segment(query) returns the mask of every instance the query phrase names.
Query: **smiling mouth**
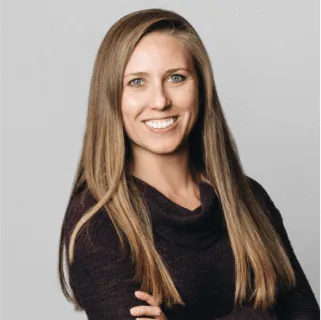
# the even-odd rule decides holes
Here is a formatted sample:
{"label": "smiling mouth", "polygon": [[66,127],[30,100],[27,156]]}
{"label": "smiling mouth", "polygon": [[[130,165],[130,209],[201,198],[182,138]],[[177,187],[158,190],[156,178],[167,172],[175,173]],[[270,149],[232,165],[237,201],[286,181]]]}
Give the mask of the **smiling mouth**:
{"label": "smiling mouth", "polygon": [[165,129],[170,127],[176,122],[178,117],[176,116],[174,117],[168,118],[160,120],[152,120],[144,121],[147,126],[154,129]]}

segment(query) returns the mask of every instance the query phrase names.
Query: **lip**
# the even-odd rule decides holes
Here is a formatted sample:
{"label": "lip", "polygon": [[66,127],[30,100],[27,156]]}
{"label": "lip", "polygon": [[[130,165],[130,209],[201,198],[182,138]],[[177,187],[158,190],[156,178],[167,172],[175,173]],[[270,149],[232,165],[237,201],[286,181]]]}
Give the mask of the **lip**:
{"label": "lip", "polygon": [[[179,117],[177,117],[176,121],[170,126],[166,128],[153,128],[149,126],[144,122],[145,127],[150,131],[154,133],[165,133],[170,131],[176,128],[177,124],[179,120]],[[147,119],[146,121],[148,121]]]}
{"label": "lip", "polygon": [[156,121],[168,119],[173,118],[178,118],[178,116],[176,115],[172,116],[171,116],[160,118],[146,119],[141,122],[152,121]]}

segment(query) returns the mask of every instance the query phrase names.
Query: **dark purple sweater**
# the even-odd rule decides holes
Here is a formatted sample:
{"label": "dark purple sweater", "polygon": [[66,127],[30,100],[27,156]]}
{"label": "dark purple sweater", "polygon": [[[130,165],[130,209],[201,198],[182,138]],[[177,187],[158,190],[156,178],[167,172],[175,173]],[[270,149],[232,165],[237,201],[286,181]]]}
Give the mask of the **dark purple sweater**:
{"label": "dark purple sweater", "polygon": [[[211,186],[205,183],[200,184],[201,207],[191,211],[176,204],[155,188],[138,178],[134,178],[148,206],[151,216],[156,248],[163,258],[186,305],[185,307],[178,305],[171,309],[162,308],[169,320],[191,319],[207,320],[274,319],[270,313],[252,309],[250,305],[238,310],[233,312],[233,303],[235,286],[233,253],[230,244],[219,200]],[[85,311],[89,320],[108,320],[112,319],[133,320],[137,317],[129,315],[131,307],[148,304],[134,296],[134,291],[140,289],[138,284],[133,283],[134,268],[130,261],[120,255],[118,236],[106,212],[102,208],[86,226],[86,232],[82,232],[76,242],[75,261],[70,270],[70,278],[72,287],[80,304]],[[258,193],[271,209],[271,221],[284,242],[297,278],[297,287],[289,291],[279,291],[275,308],[270,312],[275,314],[279,320],[312,320],[319,319],[319,307],[305,275],[295,255],[283,223],[280,213],[262,186],[253,179],[250,179]],[[70,202],[66,216],[66,229],[67,235],[85,211],[96,202],[87,189]]]}

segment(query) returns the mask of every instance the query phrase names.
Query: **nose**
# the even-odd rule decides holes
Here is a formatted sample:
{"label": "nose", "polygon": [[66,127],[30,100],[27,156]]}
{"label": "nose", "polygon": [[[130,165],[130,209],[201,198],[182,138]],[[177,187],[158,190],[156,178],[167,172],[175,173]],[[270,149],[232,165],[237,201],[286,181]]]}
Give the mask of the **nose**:
{"label": "nose", "polygon": [[171,104],[171,100],[167,93],[166,93],[162,84],[157,84],[159,85],[155,85],[151,90],[148,104],[150,108],[160,110],[166,109]]}

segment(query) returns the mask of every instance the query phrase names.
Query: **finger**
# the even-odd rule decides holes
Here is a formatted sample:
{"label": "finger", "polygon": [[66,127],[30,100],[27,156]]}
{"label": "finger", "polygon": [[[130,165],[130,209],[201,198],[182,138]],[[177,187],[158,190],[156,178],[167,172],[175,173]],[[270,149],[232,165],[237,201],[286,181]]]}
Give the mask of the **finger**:
{"label": "finger", "polygon": [[146,292],[140,291],[135,291],[135,293],[136,297],[140,299],[145,301],[152,306],[159,306],[159,302],[158,304],[154,297]]}
{"label": "finger", "polygon": [[134,316],[160,316],[161,314],[161,310],[159,307],[151,306],[139,306],[130,309],[130,313]]}

